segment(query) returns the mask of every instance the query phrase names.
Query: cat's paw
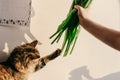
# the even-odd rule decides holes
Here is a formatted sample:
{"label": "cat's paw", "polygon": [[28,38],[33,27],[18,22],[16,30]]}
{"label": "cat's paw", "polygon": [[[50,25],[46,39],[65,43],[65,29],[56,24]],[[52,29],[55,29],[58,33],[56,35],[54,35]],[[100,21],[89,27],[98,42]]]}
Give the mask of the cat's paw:
{"label": "cat's paw", "polygon": [[61,53],[61,49],[58,48],[55,52],[58,57]]}
{"label": "cat's paw", "polygon": [[50,60],[52,60],[59,56],[61,53],[61,49],[58,49],[52,53],[49,57]]}

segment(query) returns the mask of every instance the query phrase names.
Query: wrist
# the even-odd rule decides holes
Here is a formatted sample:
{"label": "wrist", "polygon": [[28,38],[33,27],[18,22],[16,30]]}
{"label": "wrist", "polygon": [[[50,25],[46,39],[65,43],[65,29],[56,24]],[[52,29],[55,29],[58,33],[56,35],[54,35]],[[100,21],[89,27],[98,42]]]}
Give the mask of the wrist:
{"label": "wrist", "polygon": [[83,26],[86,22],[87,18],[83,17],[81,17],[80,20],[80,25]]}
{"label": "wrist", "polygon": [[92,25],[90,24],[94,22],[90,21],[92,20],[87,17],[83,17],[81,18],[80,19],[80,25],[84,28],[88,28],[88,26]]}

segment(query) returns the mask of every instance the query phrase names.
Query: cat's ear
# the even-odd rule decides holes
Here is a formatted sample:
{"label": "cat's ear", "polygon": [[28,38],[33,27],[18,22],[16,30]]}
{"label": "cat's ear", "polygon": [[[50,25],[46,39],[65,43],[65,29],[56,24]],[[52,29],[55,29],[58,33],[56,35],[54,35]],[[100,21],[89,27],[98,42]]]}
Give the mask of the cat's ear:
{"label": "cat's ear", "polygon": [[36,47],[36,45],[39,43],[37,42],[39,41],[35,40],[29,44],[31,45],[29,46]]}

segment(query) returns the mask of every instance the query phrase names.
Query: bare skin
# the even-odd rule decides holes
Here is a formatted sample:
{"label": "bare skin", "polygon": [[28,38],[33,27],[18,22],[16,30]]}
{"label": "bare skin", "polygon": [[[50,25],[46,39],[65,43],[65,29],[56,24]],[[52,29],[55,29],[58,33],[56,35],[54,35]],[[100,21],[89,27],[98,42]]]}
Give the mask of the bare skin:
{"label": "bare skin", "polygon": [[78,18],[79,16],[80,23],[85,30],[86,30],[94,36],[106,44],[115,49],[120,51],[120,31],[114,30],[106,27],[91,20],[86,16],[86,10],[81,7],[82,6],[76,5],[75,6],[75,7],[78,11]]}

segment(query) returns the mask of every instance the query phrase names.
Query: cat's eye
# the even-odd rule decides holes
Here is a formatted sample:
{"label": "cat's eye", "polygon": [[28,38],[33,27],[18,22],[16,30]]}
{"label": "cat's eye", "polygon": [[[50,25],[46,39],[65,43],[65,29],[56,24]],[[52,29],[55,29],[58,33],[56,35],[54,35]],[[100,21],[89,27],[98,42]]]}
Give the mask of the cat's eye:
{"label": "cat's eye", "polygon": [[32,54],[27,56],[32,60],[40,58],[40,55],[36,54]]}
{"label": "cat's eye", "polygon": [[28,48],[24,51],[29,52],[34,52],[36,51],[30,48]]}

